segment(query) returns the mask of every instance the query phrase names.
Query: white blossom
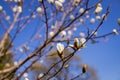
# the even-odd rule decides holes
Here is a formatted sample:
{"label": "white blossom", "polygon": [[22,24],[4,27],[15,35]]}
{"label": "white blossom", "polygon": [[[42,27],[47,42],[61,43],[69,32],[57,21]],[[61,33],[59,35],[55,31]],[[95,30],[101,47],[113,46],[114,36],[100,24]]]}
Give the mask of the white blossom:
{"label": "white blossom", "polygon": [[90,20],[90,23],[94,23],[95,21],[94,17],[93,19],[92,17]]}
{"label": "white blossom", "polygon": [[103,9],[100,3],[99,3],[96,8],[95,11],[96,14],[100,13],[102,10]]}
{"label": "white blossom", "polygon": [[74,15],[70,15],[70,19],[73,20],[75,19]]}
{"label": "white blossom", "polygon": [[79,39],[78,38],[74,38],[74,43],[80,44],[79,43]]}
{"label": "white blossom", "polygon": [[66,36],[66,31],[62,31],[60,35],[63,37]]}
{"label": "white blossom", "polygon": [[86,15],[87,20],[90,16],[88,15]]}
{"label": "white blossom", "polygon": [[25,72],[23,75],[23,77],[28,77],[28,73]]}
{"label": "white blossom", "polygon": [[64,49],[64,45],[61,43],[57,43],[57,46],[56,47],[58,52],[61,53],[62,53]]}
{"label": "white blossom", "polygon": [[18,51],[23,52],[23,49],[21,48],[18,49],[20,50]]}
{"label": "white blossom", "polygon": [[42,13],[42,9],[43,8],[39,7],[35,10],[39,13]]}
{"label": "white blossom", "polygon": [[18,62],[16,61],[14,61],[14,65],[17,66],[18,64]]}
{"label": "white blossom", "polygon": [[52,24],[51,29],[55,29],[56,27],[57,26],[53,25]]}
{"label": "white blossom", "polygon": [[22,13],[22,7],[20,6],[18,6],[17,9],[18,12],[21,13]]}
{"label": "white blossom", "polygon": [[50,3],[54,3],[54,0],[46,0]]}
{"label": "white blossom", "polygon": [[82,13],[84,12],[84,8],[80,8],[79,12]]}
{"label": "white blossom", "polygon": [[36,18],[36,15],[34,14],[33,13],[32,18]]}
{"label": "white blossom", "polygon": [[100,16],[96,16],[96,19],[99,20],[102,18]]}
{"label": "white blossom", "polygon": [[40,78],[45,74],[42,73],[41,72],[38,76],[38,78]]}
{"label": "white blossom", "polygon": [[0,4],[0,10],[1,12],[3,8]]}
{"label": "white blossom", "polygon": [[80,19],[80,23],[82,23],[83,25],[84,21],[81,17]]}
{"label": "white blossom", "polygon": [[16,6],[12,8],[13,13],[14,12],[17,12],[17,6]]}
{"label": "white blossom", "polygon": [[6,18],[6,20],[10,20],[10,16],[6,16],[5,20]]}
{"label": "white blossom", "polygon": [[86,41],[86,39],[84,38],[80,38],[80,41],[83,45]]}
{"label": "white blossom", "polygon": [[116,35],[118,35],[118,31],[115,29],[113,29],[113,33]]}
{"label": "white blossom", "polygon": [[55,1],[55,5],[61,7],[63,6],[61,2],[59,1]]}
{"label": "white blossom", "polygon": [[54,36],[55,33],[52,31],[50,32],[49,33],[50,37]]}
{"label": "white blossom", "polygon": [[64,0],[58,0],[59,2],[64,3],[66,1]]}
{"label": "white blossom", "polygon": [[27,78],[27,77],[23,79],[25,80],[30,80]]}
{"label": "white blossom", "polygon": [[75,27],[74,26],[73,31],[76,31],[78,29]]}
{"label": "white blossom", "polygon": [[85,33],[82,32],[78,35],[80,35],[80,37],[85,37]]}
{"label": "white blossom", "polygon": [[68,35],[72,35],[72,31],[70,30],[68,30]]}

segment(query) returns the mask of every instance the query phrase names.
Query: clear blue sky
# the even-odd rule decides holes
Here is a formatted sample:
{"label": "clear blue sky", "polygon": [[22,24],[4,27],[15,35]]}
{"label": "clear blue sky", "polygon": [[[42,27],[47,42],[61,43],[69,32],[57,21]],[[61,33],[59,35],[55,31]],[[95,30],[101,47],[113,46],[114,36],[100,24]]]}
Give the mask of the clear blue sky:
{"label": "clear blue sky", "polygon": [[[98,74],[99,80],[120,80],[120,35],[116,36],[111,36],[109,37],[109,41],[107,42],[102,41],[101,43],[92,45],[91,44],[87,44],[88,46],[87,48],[82,50],[80,53],[80,54],[82,57],[83,63],[86,63],[93,67],[94,67]],[[103,8],[106,8],[109,4],[111,7],[110,13],[107,19],[107,22],[106,20],[102,27],[103,27],[105,28],[101,28],[100,31],[101,33],[105,33],[106,31],[106,33],[112,31],[113,28],[117,28],[119,27],[117,23],[117,20],[120,16],[120,0],[103,0],[102,2]],[[0,3],[0,5],[4,5],[5,6],[1,1],[3,0],[1,0]],[[29,33],[32,31],[28,31],[26,28],[27,33]],[[21,41],[24,39],[20,39]],[[92,0],[91,0],[91,1],[95,2]],[[29,28],[31,27],[32,29],[31,25]],[[25,36],[27,36],[26,34]]]}

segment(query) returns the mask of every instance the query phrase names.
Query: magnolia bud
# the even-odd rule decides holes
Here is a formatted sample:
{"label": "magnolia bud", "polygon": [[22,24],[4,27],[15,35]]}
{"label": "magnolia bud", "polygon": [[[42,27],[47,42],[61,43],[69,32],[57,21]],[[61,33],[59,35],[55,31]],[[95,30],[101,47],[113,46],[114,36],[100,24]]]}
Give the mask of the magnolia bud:
{"label": "magnolia bud", "polygon": [[118,24],[120,27],[120,18],[118,18]]}
{"label": "magnolia bud", "polygon": [[82,68],[82,73],[86,73],[87,69],[87,67],[88,67],[85,63]]}

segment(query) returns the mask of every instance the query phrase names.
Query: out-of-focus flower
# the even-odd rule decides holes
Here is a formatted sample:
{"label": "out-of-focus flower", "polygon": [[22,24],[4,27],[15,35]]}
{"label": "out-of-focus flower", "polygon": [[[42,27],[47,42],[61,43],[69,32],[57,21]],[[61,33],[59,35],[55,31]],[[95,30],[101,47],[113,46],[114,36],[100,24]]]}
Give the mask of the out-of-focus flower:
{"label": "out-of-focus flower", "polygon": [[113,29],[113,33],[116,35],[118,35],[118,31],[115,29]]}
{"label": "out-of-focus flower", "polygon": [[17,6],[16,6],[12,8],[13,13],[14,12],[17,12]]}
{"label": "out-of-focus flower", "polygon": [[78,29],[75,27],[74,26],[73,31],[76,31]]}
{"label": "out-of-focus flower", "polygon": [[66,1],[64,0],[58,0],[59,2],[64,3]]}
{"label": "out-of-focus flower", "polygon": [[86,39],[84,38],[80,38],[80,41],[83,45],[86,41]]}
{"label": "out-of-focus flower", "polygon": [[81,17],[80,19],[80,23],[82,23],[83,25],[84,21]]}
{"label": "out-of-focus flower", "polygon": [[14,65],[17,66],[18,64],[18,62],[16,61],[14,61]]}
{"label": "out-of-focus flower", "polygon": [[80,8],[79,12],[82,13],[84,12],[84,8]]}
{"label": "out-of-focus flower", "polygon": [[86,15],[87,20],[89,17],[89,15]]}
{"label": "out-of-focus flower", "polygon": [[5,20],[6,18],[6,20],[10,20],[10,16],[6,16]]}
{"label": "out-of-focus flower", "polygon": [[58,54],[62,54],[62,53],[64,49],[64,45],[61,43],[57,43],[57,47],[56,45],[57,51],[60,53]]}
{"label": "out-of-focus flower", "polygon": [[55,33],[52,31],[50,32],[49,33],[50,37],[54,36]]}
{"label": "out-of-focus flower", "polygon": [[0,4],[0,12],[1,12],[3,8]]}
{"label": "out-of-focus flower", "polygon": [[118,24],[120,27],[120,18],[118,18]]}
{"label": "out-of-focus flower", "polygon": [[23,75],[23,77],[28,77],[28,73],[25,72]]}
{"label": "out-of-focus flower", "polygon": [[90,24],[91,22],[93,24],[95,21],[94,17],[93,19],[92,17],[90,20]]}
{"label": "out-of-focus flower", "polygon": [[60,35],[62,36],[60,37],[65,37],[66,35],[66,31],[62,31]]}
{"label": "out-of-focus flower", "polygon": [[54,3],[54,0],[46,0],[50,3]]}
{"label": "out-of-focus flower", "polygon": [[99,20],[102,18],[100,16],[96,16],[96,19]]}
{"label": "out-of-focus flower", "polygon": [[68,30],[68,35],[72,35],[72,31],[70,30]]}
{"label": "out-of-focus flower", "polygon": [[39,7],[35,10],[39,13],[42,13],[42,9],[43,8]]}
{"label": "out-of-focus flower", "polygon": [[55,1],[55,5],[61,7],[63,6],[61,2],[59,1]]}
{"label": "out-of-focus flower", "polygon": [[40,78],[45,74],[42,73],[41,72],[38,76],[38,78]]}
{"label": "out-of-focus flower", "polygon": [[17,9],[18,12],[21,13],[22,13],[22,7],[20,6],[18,6]]}
{"label": "out-of-focus flower", "polygon": [[32,18],[36,18],[36,15],[34,14],[33,13]]}
{"label": "out-of-focus flower", "polygon": [[82,32],[78,35],[80,35],[80,37],[85,37],[85,33]]}
{"label": "out-of-focus flower", "polygon": [[78,38],[74,38],[74,47],[78,48],[79,46],[79,39]]}
{"label": "out-of-focus flower", "polygon": [[70,15],[70,19],[73,20],[75,19],[74,15]]}
{"label": "out-of-focus flower", "polygon": [[25,77],[24,80],[29,80],[29,78]]}
{"label": "out-of-focus flower", "polygon": [[102,10],[103,9],[101,4],[99,3],[96,8],[95,10],[95,14],[97,14],[101,12]]}

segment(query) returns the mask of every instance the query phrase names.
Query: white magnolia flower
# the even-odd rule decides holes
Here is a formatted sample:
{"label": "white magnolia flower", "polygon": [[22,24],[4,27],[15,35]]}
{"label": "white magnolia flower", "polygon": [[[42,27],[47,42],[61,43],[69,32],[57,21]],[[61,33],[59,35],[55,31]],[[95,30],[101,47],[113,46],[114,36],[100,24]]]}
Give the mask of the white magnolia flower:
{"label": "white magnolia flower", "polygon": [[0,10],[1,12],[3,8],[0,4]]}
{"label": "white magnolia flower", "polygon": [[57,26],[53,25],[52,24],[51,29],[55,29],[56,27]]}
{"label": "white magnolia flower", "polygon": [[12,8],[13,13],[14,12],[17,12],[17,6],[16,6]]}
{"label": "white magnolia flower", "polygon": [[100,16],[96,16],[96,19],[99,20],[102,18]]}
{"label": "white magnolia flower", "polygon": [[68,35],[72,35],[72,31],[70,30],[68,30]]}
{"label": "white magnolia flower", "polygon": [[61,53],[62,53],[64,49],[64,45],[61,43],[57,43],[57,46],[56,47],[58,52]]}
{"label": "white magnolia flower", "polygon": [[17,66],[18,64],[18,62],[16,61],[14,61],[14,65]]}
{"label": "white magnolia flower", "polygon": [[90,16],[88,15],[86,15],[87,20]]}
{"label": "white magnolia flower", "polygon": [[61,37],[67,36],[66,35],[66,31],[62,31],[60,35],[61,35]]}
{"label": "white magnolia flower", "polygon": [[10,20],[10,16],[6,16],[5,20],[6,18],[6,20]]}
{"label": "white magnolia flower", "polygon": [[84,12],[84,8],[80,8],[79,12],[82,13]]}
{"label": "white magnolia flower", "polygon": [[20,50],[18,51],[23,52],[23,49],[21,48],[18,49]]}
{"label": "white magnolia flower", "polygon": [[82,23],[83,25],[84,21],[81,17],[80,19],[80,23]]}
{"label": "white magnolia flower", "polygon": [[58,0],[59,2],[64,3],[66,1],[64,0]]}
{"label": "white magnolia flower", "polygon": [[38,76],[38,78],[40,78],[45,74],[42,73],[41,72]]}
{"label": "white magnolia flower", "polygon": [[55,1],[55,5],[61,7],[63,6],[61,2],[59,1]]}
{"label": "white magnolia flower", "polygon": [[26,77],[25,79],[24,77],[24,80],[28,80],[30,79]]}
{"label": "white magnolia flower", "polygon": [[118,31],[115,29],[113,29],[113,33],[116,35],[118,35]]}
{"label": "white magnolia flower", "polygon": [[78,38],[74,38],[74,43],[80,44],[79,43],[79,39]]}
{"label": "white magnolia flower", "polygon": [[49,33],[50,37],[54,36],[55,33],[52,31],[50,32]]}
{"label": "white magnolia flower", "polygon": [[95,11],[96,14],[100,13],[103,9],[101,4],[99,3],[96,8]]}
{"label": "white magnolia flower", "polygon": [[54,0],[46,0],[50,3],[54,3]]}
{"label": "white magnolia flower", "polygon": [[35,10],[39,13],[42,13],[42,9],[43,8],[39,7]]}
{"label": "white magnolia flower", "polygon": [[23,76],[24,77],[28,77],[28,73],[24,73]]}
{"label": "white magnolia flower", "polygon": [[22,7],[20,6],[18,6],[17,9],[18,12],[21,13],[22,13]]}
{"label": "white magnolia flower", "polygon": [[94,17],[93,19],[92,17],[90,20],[90,23],[94,23],[95,21]]}
{"label": "white magnolia flower", "polygon": [[36,18],[36,15],[34,14],[33,13],[32,18]]}
{"label": "white magnolia flower", "polygon": [[80,35],[80,37],[85,37],[85,33],[82,32],[78,35]]}
{"label": "white magnolia flower", "polygon": [[75,19],[74,15],[70,15],[70,19],[73,20]]}
{"label": "white magnolia flower", "polygon": [[84,38],[80,38],[80,41],[83,45],[86,41],[86,39]]}

